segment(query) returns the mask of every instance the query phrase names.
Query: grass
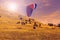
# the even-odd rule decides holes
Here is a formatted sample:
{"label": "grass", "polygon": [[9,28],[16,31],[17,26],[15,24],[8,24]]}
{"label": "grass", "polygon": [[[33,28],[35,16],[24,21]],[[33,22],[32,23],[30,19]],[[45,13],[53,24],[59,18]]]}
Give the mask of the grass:
{"label": "grass", "polygon": [[[0,15],[3,16],[3,17],[0,18],[0,40],[60,40],[60,28],[56,27],[57,28],[51,29],[53,28],[47,25],[42,24],[42,26],[40,27],[35,28],[37,29],[33,29],[33,24],[34,23],[25,25],[15,24],[19,21],[21,20],[13,19],[10,18],[5,16],[5,18],[4,15]],[[3,12],[2,11],[2,13],[3,13]],[[39,22],[38,21],[38,23],[39,23]]]}
{"label": "grass", "polygon": [[0,40],[3,40],[1,39],[6,40],[60,40],[60,30],[59,32],[60,29],[51,29],[41,28],[39,29],[34,29],[36,30],[32,29],[2,29],[0,32]]}

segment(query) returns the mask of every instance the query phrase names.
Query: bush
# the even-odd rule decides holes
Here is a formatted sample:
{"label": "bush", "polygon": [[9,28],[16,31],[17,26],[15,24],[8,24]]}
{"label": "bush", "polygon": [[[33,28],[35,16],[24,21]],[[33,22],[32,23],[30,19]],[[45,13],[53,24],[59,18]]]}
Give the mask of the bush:
{"label": "bush", "polygon": [[60,24],[58,24],[58,27],[60,27]]}
{"label": "bush", "polygon": [[53,24],[52,23],[48,23],[49,26],[53,26]]}
{"label": "bush", "polygon": [[25,22],[21,22],[22,25],[25,25]]}
{"label": "bush", "polygon": [[20,22],[15,23],[18,24],[20,24]]}
{"label": "bush", "polygon": [[33,27],[33,29],[36,29],[36,27]]}
{"label": "bush", "polygon": [[1,17],[1,16],[0,15],[0,17]]}

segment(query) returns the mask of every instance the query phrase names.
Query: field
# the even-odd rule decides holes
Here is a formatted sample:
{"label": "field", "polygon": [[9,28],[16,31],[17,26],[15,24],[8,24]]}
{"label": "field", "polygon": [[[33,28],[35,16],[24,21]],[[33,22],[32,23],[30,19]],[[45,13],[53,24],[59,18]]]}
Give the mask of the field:
{"label": "field", "polygon": [[50,29],[44,28],[40,28],[38,29],[0,29],[1,30],[0,33],[0,40],[60,40],[60,30],[59,32],[60,29],[52,29],[48,28]]}
{"label": "field", "polygon": [[[36,29],[33,29],[33,22],[32,20],[32,24],[20,25],[22,24],[17,24],[15,23],[22,21],[17,19],[19,18],[8,16],[7,13],[10,14],[8,12],[2,11],[0,9],[0,40],[60,40],[60,28],[53,26],[53,27],[43,24],[42,23],[41,27],[36,27]],[[38,22],[37,22],[38,24],[40,23]],[[6,13],[6,14],[5,15],[5,13]]]}

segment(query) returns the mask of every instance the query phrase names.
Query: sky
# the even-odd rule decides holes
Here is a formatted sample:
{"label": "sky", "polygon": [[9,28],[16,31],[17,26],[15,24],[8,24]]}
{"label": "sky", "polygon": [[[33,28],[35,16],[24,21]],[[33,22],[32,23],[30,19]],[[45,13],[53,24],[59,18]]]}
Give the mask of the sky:
{"label": "sky", "polygon": [[26,15],[26,7],[31,3],[36,3],[38,6],[37,7],[33,12],[31,16],[31,17],[36,19],[42,22],[43,23],[52,23],[56,24],[60,23],[60,0],[0,0],[0,5],[6,2],[7,1],[12,2],[16,2],[18,5],[18,11],[17,9],[18,12],[24,14],[22,15]]}

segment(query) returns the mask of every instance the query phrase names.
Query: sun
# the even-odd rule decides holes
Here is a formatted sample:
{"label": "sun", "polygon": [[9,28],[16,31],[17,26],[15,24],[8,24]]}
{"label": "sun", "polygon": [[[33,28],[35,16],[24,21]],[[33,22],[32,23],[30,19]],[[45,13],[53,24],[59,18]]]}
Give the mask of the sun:
{"label": "sun", "polygon": [[7,7],[8,11],[15,12],[17,9],[18,8],[16,3],[8,3]]}

